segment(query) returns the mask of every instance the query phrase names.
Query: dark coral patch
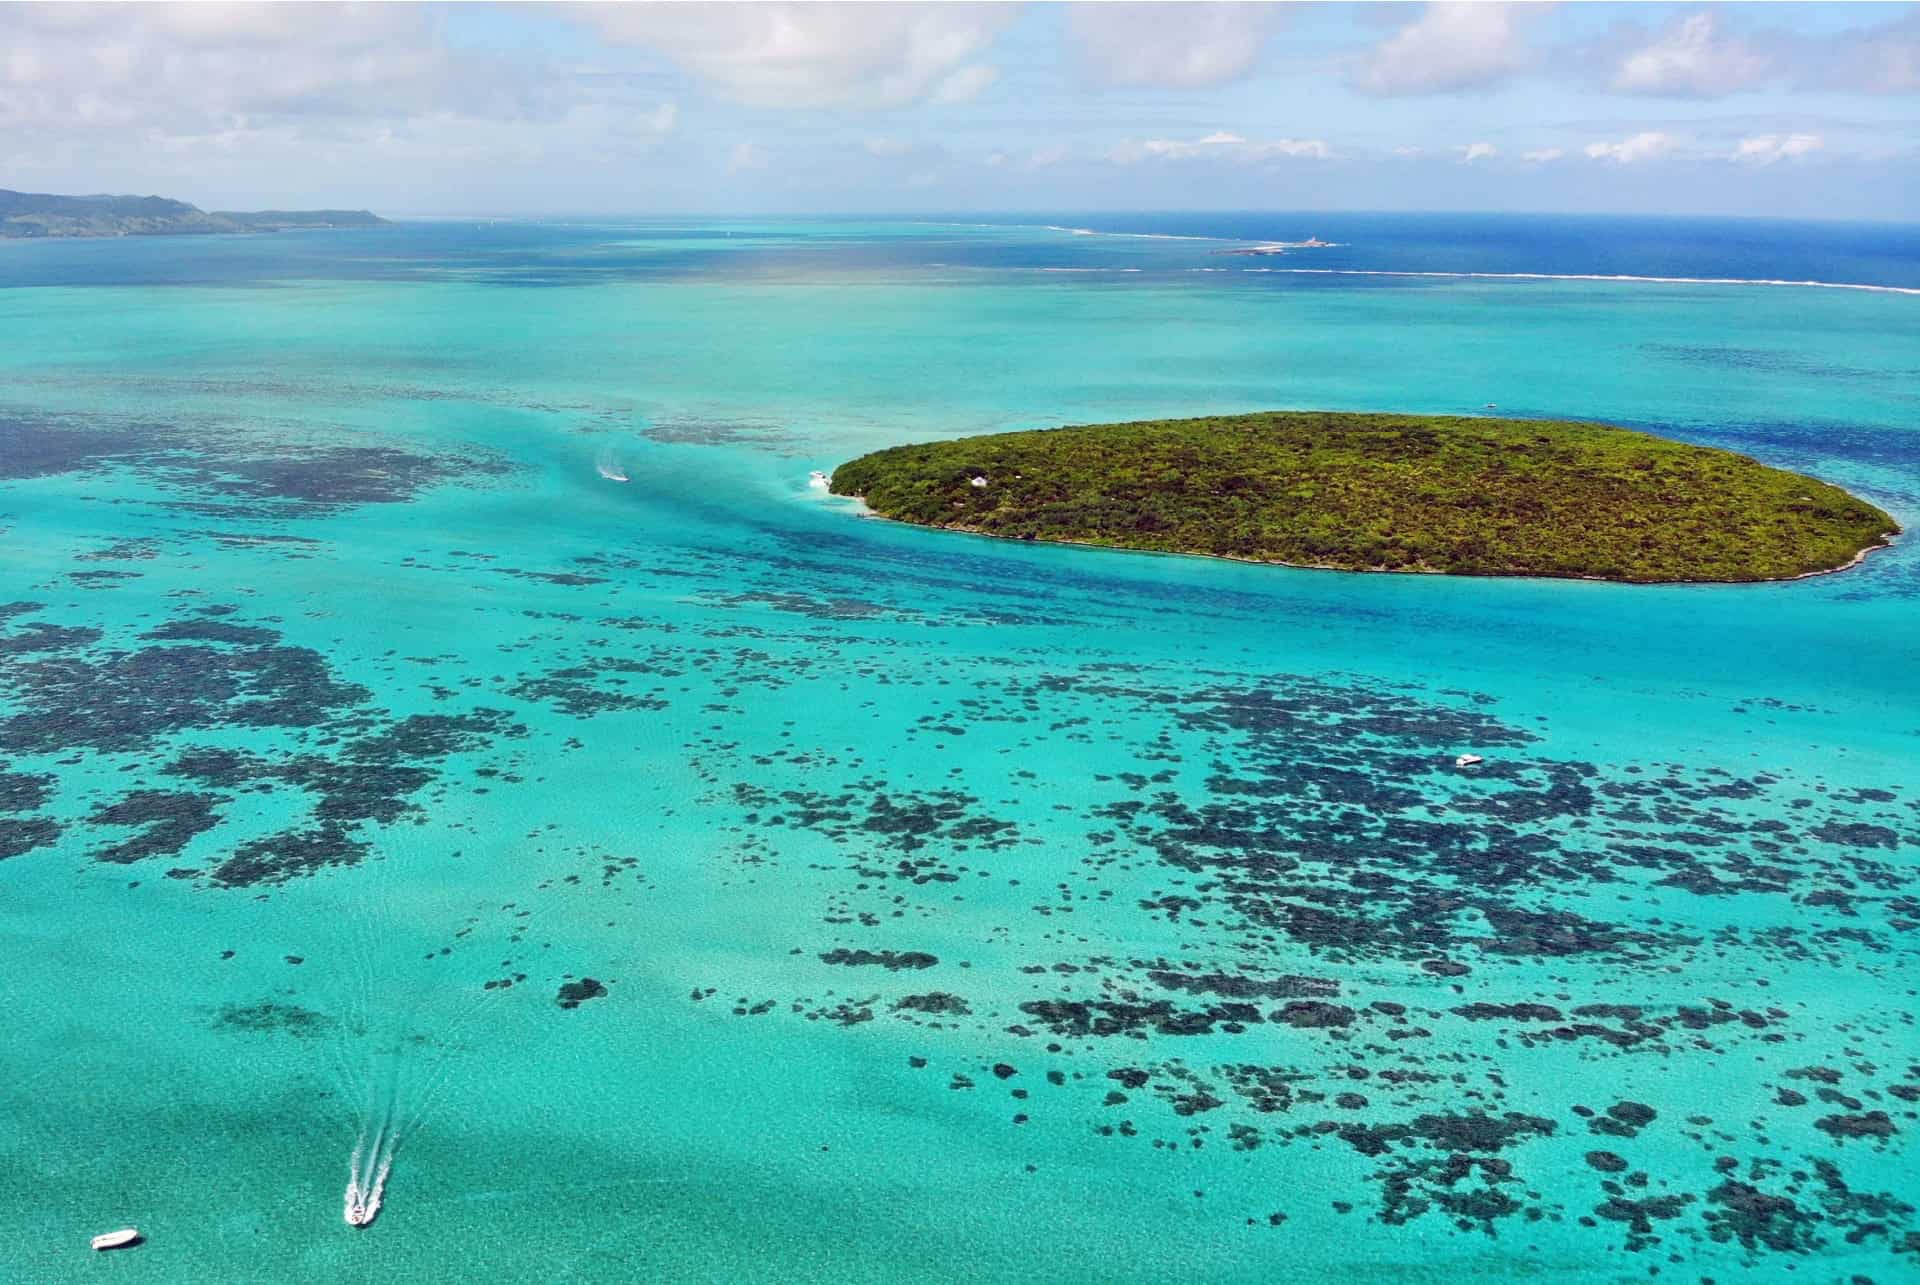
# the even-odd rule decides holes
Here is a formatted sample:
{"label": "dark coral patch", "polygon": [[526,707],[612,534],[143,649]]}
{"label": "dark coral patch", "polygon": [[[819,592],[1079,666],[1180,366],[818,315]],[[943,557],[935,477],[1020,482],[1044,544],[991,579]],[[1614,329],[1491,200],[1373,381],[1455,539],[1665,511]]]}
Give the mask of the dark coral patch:
{"label": "dark coral patch", "polygon": [[[273,882],[361,861],[371,848],[358,829],[369,824],[391,824],[415,808],[413,799],[439,776],[439,761],[452,754],[478,752],[527,731],[502,710],[480,708],[457,714],[413,715],[393,720],[370,708],[366,688],[338,680],[320,653],[283,644],[278,630],[233,620],[234,607],[212,606],[162,622],[139,636],[145,646],[129,650],[101,650],[94,630],[79,639],[51,625],[30,625],[7,636],[29,657],[0,669],[0,688],[12,697],[13,714],[0,720],[0,744],[26,754],[85,748],[106,752],[142,751],[183,734],[224,729],[273,730],[314,749],[265,754],[207,745],[180,744],[163,774],[216,789],[248,793],[292,785],[313,796],[310,821],[242,844],[207,874],[214,886],[241,887]],[[216,827],[223,795],[181,790],[142,790],[97,807],[89,818],[95,825],[142,826],[142,833],[99,851],[101,860],[126,863],[179,852],[196,836]],[[0,802],[30,796],[30,780],[0,772]]]}
{"label": "dark coral patch", "polygon": [[18,856],[38,847],[50,845],[59,837],[62,828],[50,818],[0,818],[0,860]]}
{"label": "dark coral patch", "polygon": [[300,1038],[311,1038],[329,1033],[338,1026],[337,1019],[292,1003],[264,1000],[251,1005],[228,1004],[221,1008],[214,1024],[217,1029],[254,1033],[281,1033]]}
{"label": "dark coral patch", "polygon": [[42,807],[51,796],[55,777],[44,773],[17,773],[0,770],[0,813],[18,814],[35,811]]}
{"label": "dark coral patch", "polygon": [[1897,1130],[1886,1112],[1876,1110],[1862,1113],[1841,1113],[1822,1117],[1815,1122],[1816,1127],[1838,1140],[1863,1138],[1884,1139],[1893,1136]]}
{"label": "dark coral patch", "polygon": [[208,873],[216,885],[233,888],[278,883],[331,867],[358,865],[370,851],[370,845],[339,825],[320,825],[304,830],[286,830],[244,843]]}
{"label": "dark coral patch", "polygon": [[879,966],[889,971],[922,969],[934,966],[939,962],[936,956],[923,952],[911,951],[907,952],[835,949],[819,956],[824,963],[846,966]]}
{"label": "dark coral patch", "polygon": [[605,996],[608,992],[606,985],[592,977],[584,977],[577,980],[563,983],[559,988],[556,999],[558,1006],[564,1009],[575,1009],[582,1003]]}
{"label": "dark coral patch", "polygon": [[136,472],[161,489],[185,494],[184,508],[268,519],[290,512],[328,511],[367,504],[407,502],[426,488],[451,482],[498,478],[512,471],[510,464],[496,457],[472,454],[459,458],[430,455],[385,444],[352,444],[334,438],[320,443],[287,439],[248,423],[212,422],[159,423],[45,415],[31,420],[0,420],[0,478],[24,479],[108,468]]}
{"label": "dark coral patch", "polygon": [[966,1000],[960,996],[945,992],[932,992],[924,994],[906,995],[896,1002],[894,1007],[897,1012],[903,1010],[938,1015],[969,1015],[972,1011]]}
{"label": "dark coral patch", "polygon": [[88,819],[94,824],[144,828],[140,834],[96,852],[96,859],[111,863],[128,864],[152,857],[177,855],[198,835],[217,826],[216,807],[227,801],[222,796],[154,790],[137,791],[95,811]]}
{"label": "dark coral patch", "polygon": [[112,753],[144,749],[156,738],[188,730],[225,726],[261,728],[311,728],[368,698],[365,688],[335,681],[321,655],[303,647],[196,643],[107,652],[97,659],[61,656],[9,665],[1,682],[13,692],[19,712],[0,722],[0,746],[22,752],[45,753],[83,747]]}

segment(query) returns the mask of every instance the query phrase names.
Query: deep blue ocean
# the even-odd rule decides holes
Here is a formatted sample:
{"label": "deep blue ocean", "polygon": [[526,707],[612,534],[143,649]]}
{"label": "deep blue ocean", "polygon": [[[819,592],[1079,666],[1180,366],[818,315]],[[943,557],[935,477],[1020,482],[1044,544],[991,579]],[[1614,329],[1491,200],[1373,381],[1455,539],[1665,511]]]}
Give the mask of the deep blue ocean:
{"label": "deep blue ocean", "polygon": [[[637,280],[737,274],[748,278],[807,271],[854,273],[946,267],[1005,270],[1072,267],[1181,271],[1197,265],[1430,273],[1560,274],[1805,281],[1920,289],[1920,225],[1741,219],[1464,214],[1078,213],[915,215],[882,222],[867,216],[809,220],[803,224],[718,218],[610,219],[603,217],[413,223],[382,229],[237,238],[181,238],[165,256],[116,255],[101,242],[70,241],[35,244],[30,253],[0,245],[6,285],[198,285],[264,283],[293,278],[342,280],[425,279],[458,272],[498,272],[501,282],[574,284],[617,277]],[[1245,264],[1220,251],[1311,238],[1336,243],[1310,254]],[[588,264],[568,264],[573,255],[591,256]]]}
{"label": "deep blue ocean", "polygon": [[[1786,584],[1665,586],[1335,573],[997,541],[877,522],[808,477],[884,445],[1016,428],[1280,408],[1480,413],[1596,419],[1735,450],[1848,487],[1911,528],[1920,515],[1920,228],[1753,220],[1082,212],[945,218],[436,220],[354,232],[0,244],[0,1202],[0,1281],[170,1281],[1897,1281],[1919,1279],[1920,559],[1909,536],[1846,572]],[[103,1258],[87,1237],[132,1224],[146,1243]],[[346,1225],[348,1190],[382,1197],[371,1226]]]}

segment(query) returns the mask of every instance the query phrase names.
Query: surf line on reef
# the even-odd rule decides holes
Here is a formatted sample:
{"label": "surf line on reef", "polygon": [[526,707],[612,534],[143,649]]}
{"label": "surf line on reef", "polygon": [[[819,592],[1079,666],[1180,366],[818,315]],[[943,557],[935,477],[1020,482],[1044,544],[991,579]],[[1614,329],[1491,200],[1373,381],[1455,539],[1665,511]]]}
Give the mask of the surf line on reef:
{"label": "surf line on reef", "polygon": [[1810,280],[1566,273],[1369,269],[1348,268],[1243,268],[1244,272],[1263,272],[1292,275],[1386,277],[1408,278],[1594,282],[1833,289],[1915,296],[1920,296],[1920,287]]}

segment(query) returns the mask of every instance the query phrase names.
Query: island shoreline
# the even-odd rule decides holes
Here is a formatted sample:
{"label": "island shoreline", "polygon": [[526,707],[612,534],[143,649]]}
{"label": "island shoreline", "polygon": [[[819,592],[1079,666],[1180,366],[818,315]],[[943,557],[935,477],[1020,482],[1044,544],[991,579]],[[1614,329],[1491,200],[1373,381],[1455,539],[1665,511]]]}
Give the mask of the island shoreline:
{"label": "island shoreline", "polygon": [[1872,554],[1893,549],[1904,528],[1882,534],[1882,543],[1866,546],[1841,565],[1786,576],[1739,580],[1715,579],[1635,580],[1597,576],[1560,576],[1526,573],[1466,572],[1384,567],[1360,569],[1321,564],[1309,564],[1217,554],[1136,548],[1078,540],[1008,536],[959,525],[933,525],[889,517],[868,506],[863,495],[828,491],[831,498],[856,501],[860,507],[854,515],[917,530],[972,536],[1017,545],[1046,545],[1143,556],[1180,558],[1349,575],[1359,577],[1384,575],[1502,581],[1525,580],[1619,585],[1632,588],[1753,586],[1785,584],[1842,573],[1862,565]]}
{"label": "island shoreline", "polygon": [[1849,570],[1902,534],[1902,520],[1834,483],[1728,450],[1592,421],[1379,412],[1273,411],[1013,431],[883,448],[839,464],[826,481],[832,494],[858,497],[872,513],[903,523],[1020,541],[1175,554],[1295,569],[1661,584],[1775,583]]}

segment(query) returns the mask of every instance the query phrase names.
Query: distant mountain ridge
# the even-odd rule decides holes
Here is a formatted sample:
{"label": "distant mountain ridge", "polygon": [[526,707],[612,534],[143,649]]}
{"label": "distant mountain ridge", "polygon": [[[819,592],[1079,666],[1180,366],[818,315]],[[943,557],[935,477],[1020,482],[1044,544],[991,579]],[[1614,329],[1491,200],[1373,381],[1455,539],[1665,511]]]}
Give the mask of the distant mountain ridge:
{"label": "distant mountain ridge", "polygon": [[156,196],[36,194],[0,189],[0,239],[240,233],[319,228],[360,228],[382,226],[389,222],[365,210],[256,211],[204,211],[189,203]]}

